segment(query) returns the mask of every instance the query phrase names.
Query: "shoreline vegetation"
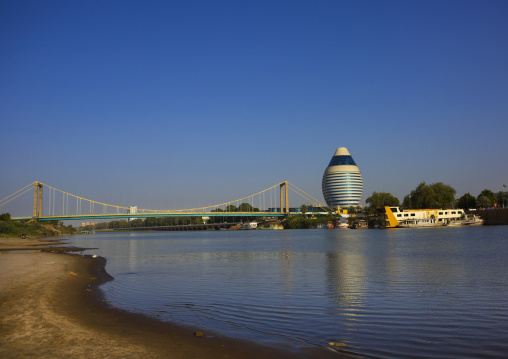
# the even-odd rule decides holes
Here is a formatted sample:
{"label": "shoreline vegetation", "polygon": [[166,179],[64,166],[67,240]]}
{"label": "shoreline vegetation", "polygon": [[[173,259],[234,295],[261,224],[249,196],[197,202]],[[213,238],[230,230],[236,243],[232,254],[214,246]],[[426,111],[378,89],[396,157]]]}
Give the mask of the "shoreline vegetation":
{"label": "shoreline vegetation", "polygon": [[4,213],[0,215],[0,239],[5,238],[22,237],[34,237],[38,238],[45,237],[51,237],[70,234],[74,234],[78,231],[71,225],[66,226],[60,221],[48,221],[43,223],[32,221],[12,221],[9,213]]}
{"label": "shoreline vegetation", "polygon": [[[26,357],[51,358],[85,357],[108,358],[267,358],[353,358],[354,356],[324,347],[301,348],[298,352],[269,347],[250,342],[205,332],[201,335],[200,329],[176,325],[113,307],[104,297],[99,287],[102,283],[114,279],[106,272],[106,258],[89,255],[70,254],[69,251],[84,250],[70,247],[53,247],[62,244],[56,239],[28,238],[0,238],[0,334],[2,338],[0,358],[22,358]],[[8,253],[22,250],[26,252],[20,253]]]}

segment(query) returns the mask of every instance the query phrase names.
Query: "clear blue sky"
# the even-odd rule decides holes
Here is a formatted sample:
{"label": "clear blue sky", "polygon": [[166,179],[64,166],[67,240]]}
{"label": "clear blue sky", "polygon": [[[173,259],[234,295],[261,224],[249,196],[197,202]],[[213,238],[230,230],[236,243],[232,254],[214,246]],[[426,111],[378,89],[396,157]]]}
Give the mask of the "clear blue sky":
{"label": "clear blue sky", "polygon": [[[363,201],[375,191],[389,192],[401,199],[422,181],[447,183],[456,189],[459,196],[469,191],[474,196],[487,187],[497,193],[508,180],[508,20],[508,1],[124,1],[0,1],[0,198],[36,180],[84,197],[120,205],[137,205],[141,208],[176,208],[210,205],[251,194],[286,179],[322,200],[321,177],[336,148],[346,146],[361,169],[364,182]],[[16,215],[22,215],[14,205],[6,208]],[[291,205],[305,203],[297,199]]]}

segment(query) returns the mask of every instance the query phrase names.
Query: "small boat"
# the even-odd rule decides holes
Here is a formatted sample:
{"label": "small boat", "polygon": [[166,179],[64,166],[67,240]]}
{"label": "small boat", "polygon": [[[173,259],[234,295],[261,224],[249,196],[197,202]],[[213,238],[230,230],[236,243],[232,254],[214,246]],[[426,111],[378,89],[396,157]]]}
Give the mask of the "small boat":
{"label": "small boat", "polygon": [[363,229],[368,228],[368,225],[366,221],[361,220],[353,223],[350,227],[352,229]]}
{"label": "small boat", "polygon": [[452,220],[447,223],[447,226],[462,226],[469,225],[471,226],[482,225],[484,224],[484,220],[478,216],[477,215],[473,215],[469,214],[471,215],[467,215],[462,219],[456,220]]}
{"label": "small boat", "polygon": [[467,219],[466,220],[466,225],[476,226],[477,225],[482,225],[484,224],[484,220],[478,216],[476,215],[468,215]]}
{"label": "small boat", "polygon": [[398,226],[396,227],[403,228],[421,228],[440,227],[445,225],[444,221],[443,223],[438,221],[434,218],[430,218],[428,219],[420,219],[408,220],[399,222]]}
{"label": "small boat", "polygon": [[453,220],[449,222],[448,221],[447,226],[462,226],[467,224],[467,221],[465,220]]}
{"label": "small boat", "polygon": [[343,228],[349,228],[348,222],[347,219],[348,218],[342,217],[340,218],[339,218],[335,226],[336,229]]}
{"label": "small boat", "polygon": [[242,230],[246,230],[257,229],[257,222],[249,222],[241,225],[240,229]]}

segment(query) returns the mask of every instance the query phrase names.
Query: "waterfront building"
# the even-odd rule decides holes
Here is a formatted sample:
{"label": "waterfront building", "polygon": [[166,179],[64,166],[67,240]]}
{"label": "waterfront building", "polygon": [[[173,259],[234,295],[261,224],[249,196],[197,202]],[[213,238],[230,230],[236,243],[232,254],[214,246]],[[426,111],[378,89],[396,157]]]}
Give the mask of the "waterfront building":
{"label": "waterfront building", "polygon": [[337,149],[324,173],[322,181],[322,190],[324,198],[329,207],[335,208],[355,206],[359,205],[362,197],[363,189],[363,184],[360,170],[356,164],[346,147],[341,147]]}

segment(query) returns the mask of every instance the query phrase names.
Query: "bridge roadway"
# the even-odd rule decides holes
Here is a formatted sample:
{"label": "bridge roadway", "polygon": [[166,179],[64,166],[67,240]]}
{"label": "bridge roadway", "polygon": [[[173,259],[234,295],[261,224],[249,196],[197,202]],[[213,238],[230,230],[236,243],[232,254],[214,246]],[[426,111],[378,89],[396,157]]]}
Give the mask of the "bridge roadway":
{"label": "bridge roadway", "polygon": [[[288,213],[282,212],[186,212],[163,212],[159,213],[140,213],[118,214],[101,214],[79,215],[40,216],[36,218],[37,221],[72,220],[82,220],[105,219],[118,219],[141,218],[168,217],[284,217]],[[13,220],[29,220],[34,219],[31,217],[13,218]],[[294,215],[298,213],[290,213]]]}

